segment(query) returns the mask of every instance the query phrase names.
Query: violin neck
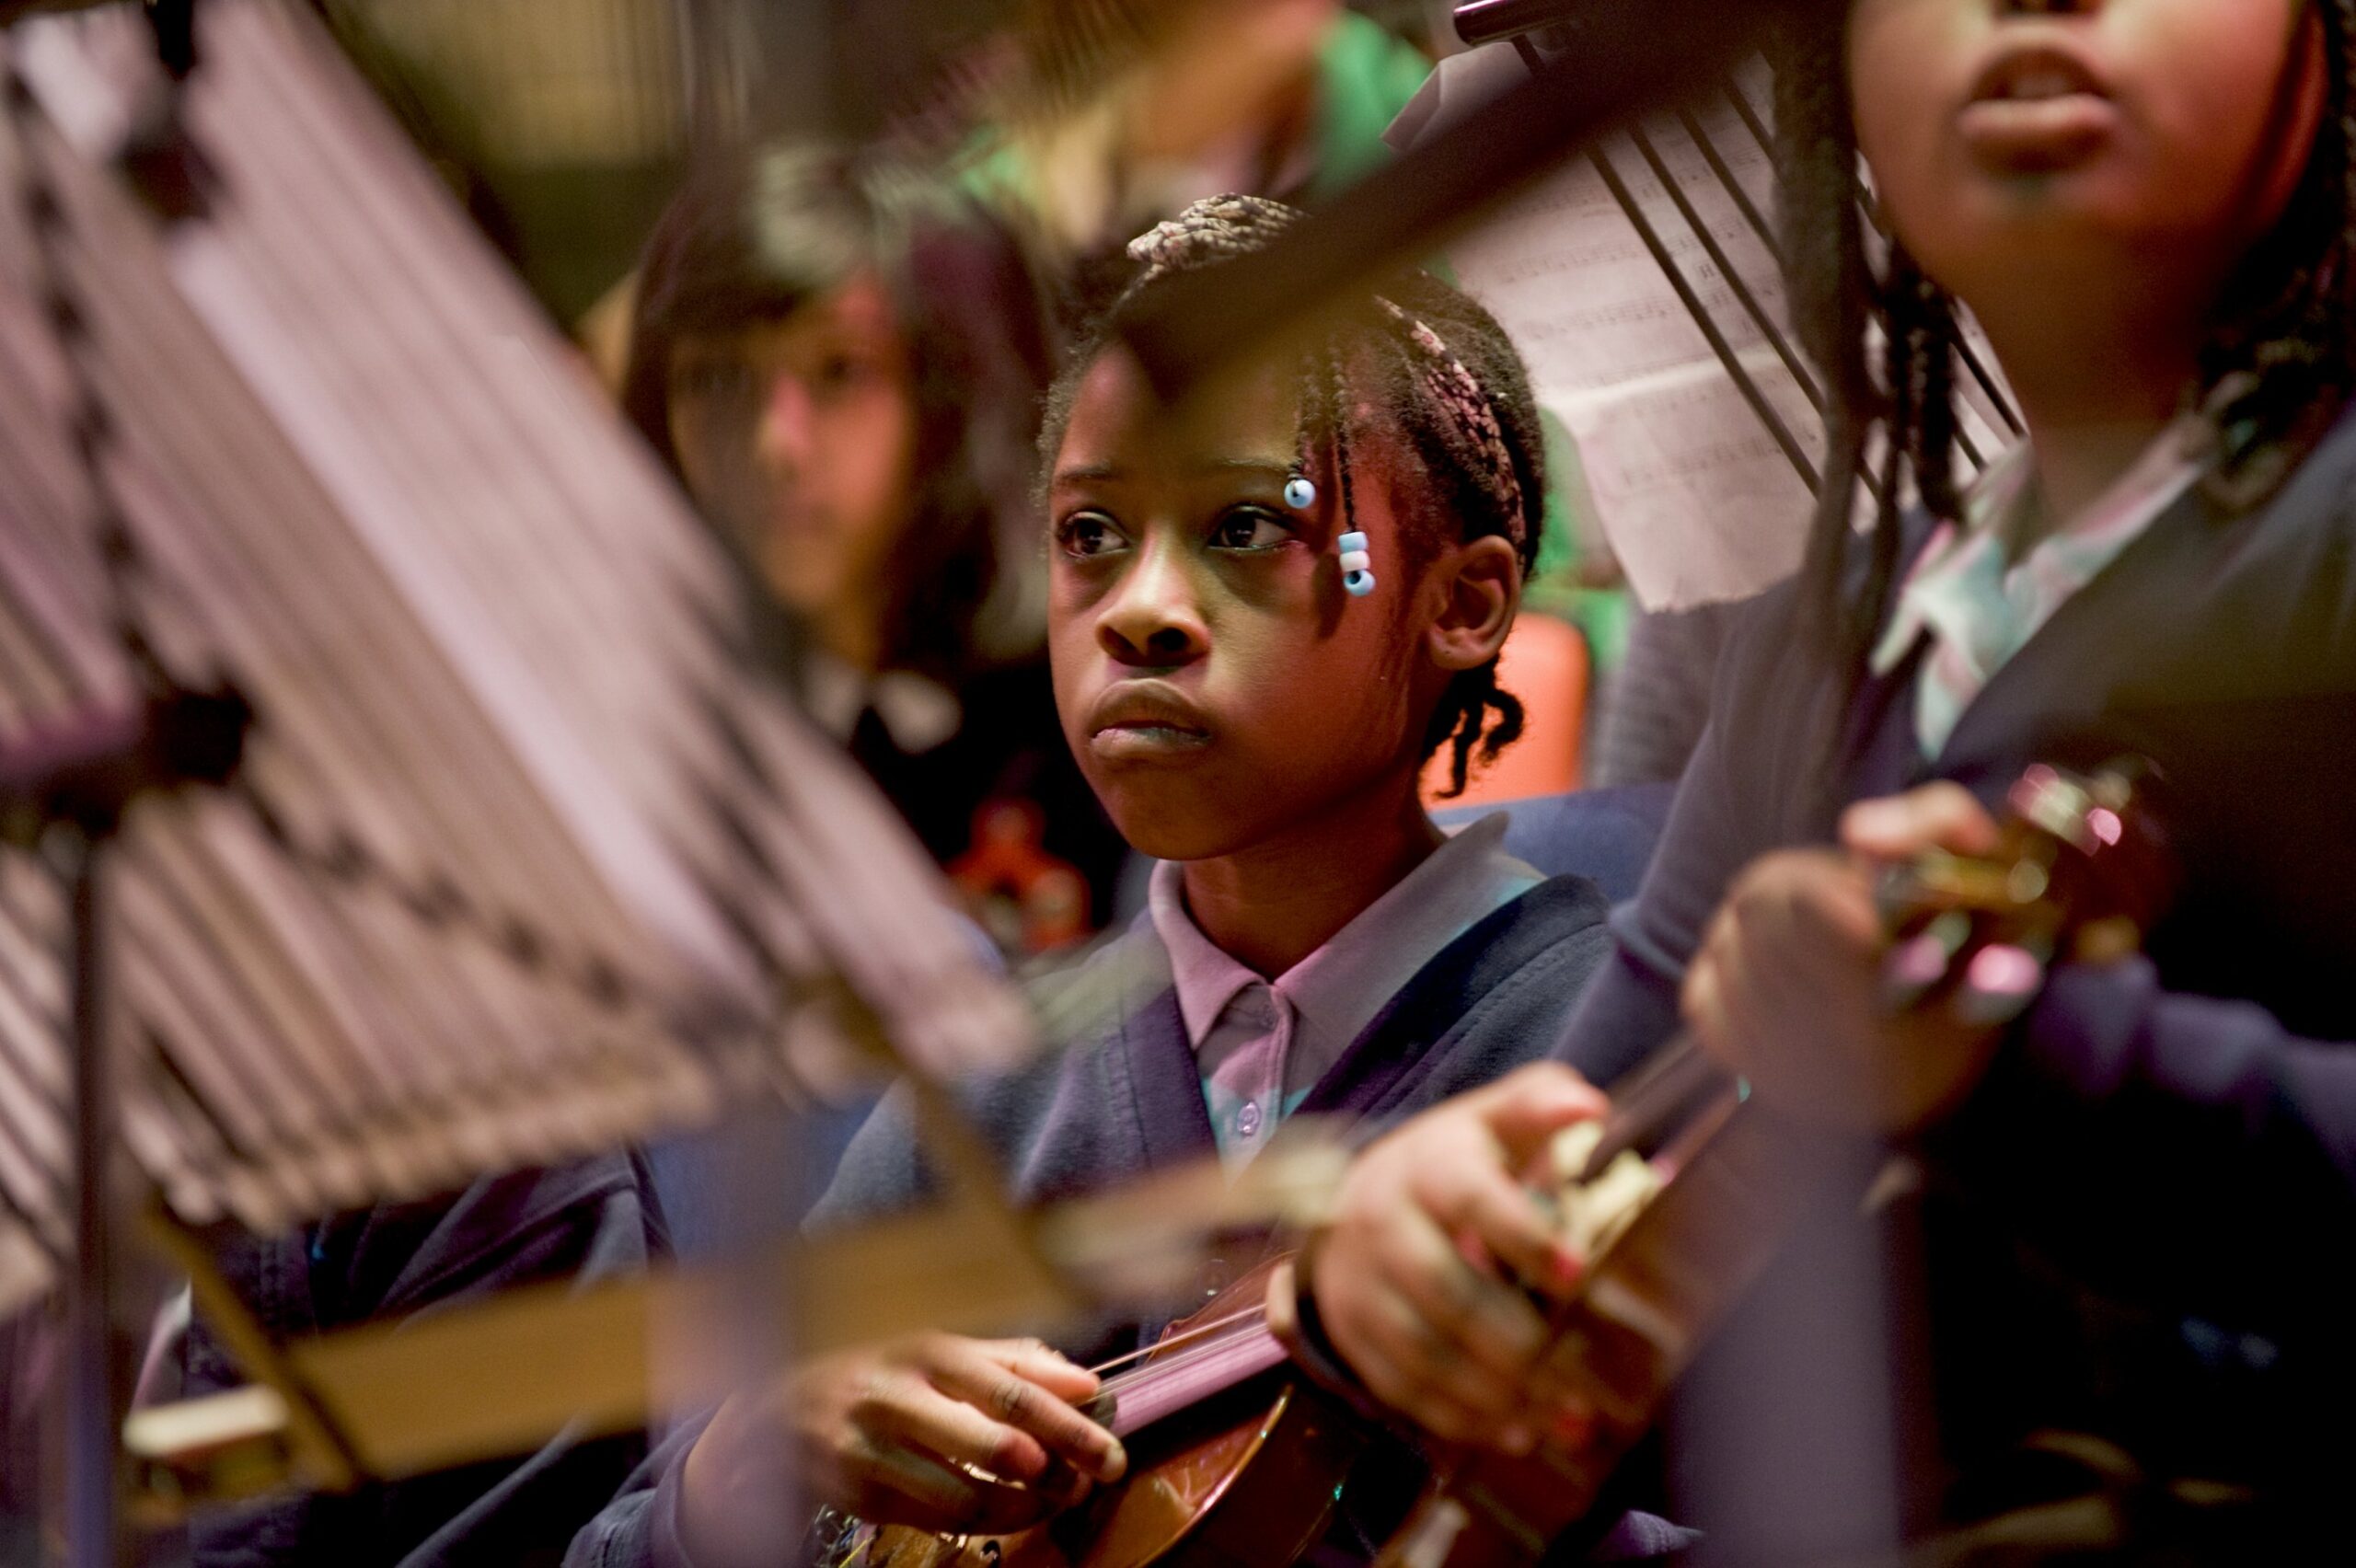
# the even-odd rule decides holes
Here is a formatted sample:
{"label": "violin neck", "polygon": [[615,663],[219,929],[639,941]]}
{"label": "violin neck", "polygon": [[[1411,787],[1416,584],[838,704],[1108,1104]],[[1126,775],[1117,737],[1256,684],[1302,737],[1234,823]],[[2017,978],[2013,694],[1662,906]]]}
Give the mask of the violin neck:
{"label": "violin neck", "polygon": [[1546,1443],[1524,1458],[1469,1447],[1444,1455],[1426,1497],[1378,1558],[1378,1568],[1532,1568],[1565,1533],[1587,1519],[1619,1463],[1652,1426],[1696,1351],[1755,1283],[1803,1217],[1856,1168],[1853,1149],[1838,1139],[1808,1135],[1727,1095],[1701,1114],[1679,1140],[1692,1149],[1673,1180],[1599,1260],[1579,1297],[1556,1315],[1553,1363],[1571,1372],[1596,1411],[1592,1440],[1575,1448]]}

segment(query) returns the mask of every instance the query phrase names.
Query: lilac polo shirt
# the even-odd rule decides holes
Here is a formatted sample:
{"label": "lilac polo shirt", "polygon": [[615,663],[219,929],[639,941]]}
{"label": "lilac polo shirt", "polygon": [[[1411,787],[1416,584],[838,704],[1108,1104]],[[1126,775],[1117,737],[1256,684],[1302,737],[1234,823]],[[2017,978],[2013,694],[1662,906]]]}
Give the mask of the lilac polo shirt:
{"label": "lilac polo shirt", "polygon": [[1466,826],[1322,946],[1271,982],[1208,940],[1185,909],[1181,868],[1166,861],[1154,867],[1149,886],[1150,917],[1169,955],[1179,1009],[1199,1070],[1209,1118],[1222,1159],[1231,1169],[1249,1160],[1384,1007],[1428,962],[1473,925],[1544,880],[1536,870],[1500,848],[1507,820],[1497,813]]}

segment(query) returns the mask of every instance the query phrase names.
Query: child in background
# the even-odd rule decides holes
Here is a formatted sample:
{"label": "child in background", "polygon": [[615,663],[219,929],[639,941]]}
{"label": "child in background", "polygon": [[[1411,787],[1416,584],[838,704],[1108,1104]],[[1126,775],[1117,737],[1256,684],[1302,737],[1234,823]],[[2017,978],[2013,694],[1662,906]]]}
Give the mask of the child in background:
{"label": "child in background", "polygon": [[1415,46],[1342,0],[1029,0],[1010,40],[1024,60],[1022,98],[1002,104],[996,125],[964,152],[964,181],[994,207],[1020,223],[1060,270],[1087,274],[1139,227],[1213,192],[1239,190],[1312,205],[1330,199],[1389,159],[1383,132],[1425,80],[1430,63]]}
{"label": "child in background", "polygon": [[960,867],[975,911],[1012,956],[1037,951],[1103,923],[1126,852],[1060,743],[1043,651],[1043,587],[1030,515],[1037,403],[1053,366],[1038,291],[1007,235],[938,181],[815,145],[779,144],[701,170],[657,225],[641,268],[624,407],[742,563],[764,651],[814,719],[843,742],[944,867]]}
{"label": "child in background", "polygon": [[[1496,1078],[1552,1042],[1603,945],[1604,900],[1579,879],[1545,880],[1499,850],[1499,820],[1444,838],[1418,801],[1418,774],[1436,750],[1456,771],[1513,739],[1518,709],[1493,674],[1537,540],[1543,490],[1537,417],[1522,367],[1493,318],[1423,273],[1393,280],[1308,356],[1263,365],[1230,391],[1177,409],[1160,403],[1113,334],[1159,301],[1165,280],[1258,247],[1290,216],[1276,203],[1233,196],[1198,204],[1131,248],[1144,270],[1079,352],[1051,398],[1047,435],[1051,651],[1065,732],[1112,816],[1138,851],[1158,858],[1149,911],[1082,966],[1037,984],[1041,1013],[1068,1049],[1013,1078],[972,1087],[966,1101],[1027,1203],[1068,1196],[1216,1152],[1232,1166],[1251,1159],[1286,1117],[1307,1111],[1387,1119]],[[1120,1445],[1071,1408],[1097,1387],[1087,1356],[1137,1346],[1136,1325],[1063,1356],[1040,1345],[930,1337],[810,1362],[675,1438],[574,1547],[574,1563],[776,1563],[802,1550],[753,1524],[789,1470],[810,1501],[875,1521],[994,1533],[1031,1523],[1125,1470]],[[819,1218],[838,1222],[916,1203],[930,1185],[906,1101],[895,1094],[852,1143]],[[1356,1488],[1345,1511],[1403,1504],[1412,1486]]]}
{"label": "child in background", "polygon": [[[2341,0],[2122,0],[2060,6],[1965,0],[1854,0],[1785,62],[1780,106],[1795,307],[1838,397],[1818,542],[1801,582],[1768,596],[1733,647],[1651,878],[1565,1042],[1566,1059],[1600,1082],[1687,1023],[1770,1106],[1910,1153],[1920,1194],[1884,1235],[1829,1220],[1688,1382],[1680,1453],[1690,1516],[1727,1562],[1841,1561],[1977,1561],[1965,1526],[1995,1517],[2016,1561],[2313,1561],[2344,1552],[2349,1397],[2356,1389],[2356,1164],[2355,844],[2344,817],[2356,774],[2356,434],[2343,414],[2356,370],[2356,9]],[[1514,1108],[1520,1137],[1503,1137],[1495,1101],[1440,1108],[1361,1159],[1311,1288],[1332,1344],[1373,1389],[1451,1437],[1579,1426],[1577,1380],[1531,1372],[1542,1334],[1529,1301],[1433,1237],[1545,1282],[1565,1268],[1510,1178],[1530,1138],[1596,1110],[1591,1090],[1564,1070]],[[2134,962],[2060,971],[2015,1025],[1880,1011],[1875,870],[1933,847],[1983,851],[1995,836],[1989,808],[2030,763],[2094,767],[2122,752],[2155,761],[2180,894]],[[1967,497],[1953,491],[1952,298],[1983,324],[2027,414],[2030,442]],[[1901,515],[1890,474],[1871,531],[1851,527],[1853,488],[1877,426],[1924,504]],[[1861,150],[1896,242],[1877,275],[1860,228],[1853,175]],[[1878,315],[1888,359],[1870,372],[1868,324]]]}

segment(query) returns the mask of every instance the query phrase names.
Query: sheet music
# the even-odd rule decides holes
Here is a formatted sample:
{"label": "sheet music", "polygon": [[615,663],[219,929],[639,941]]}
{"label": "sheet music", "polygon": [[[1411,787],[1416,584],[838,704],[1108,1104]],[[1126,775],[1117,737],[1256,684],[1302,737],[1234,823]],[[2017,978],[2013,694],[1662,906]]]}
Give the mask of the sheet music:
{"label": "sheet music", "polygon": [[[52,113],[28,144],[0,120],[0,187],[35,160],[60,191],[66,267],[110,426],[105,475],[139,551],[133,601],[166,665],[187,682],[230,675],[260,715],[238,790],[142,802],[110,866],[123,1140],[144,1174],[184,1217],[275,1228],[332,1209],[446,1190],[489,1171],[578,1157],[846,1078],[862,1006],[911,1060],[935,1073],[1007,1066],[1031,1044],[1020,999],[984,966],[923,852],[849,761],[741,664],[736,591],[720,551],[306,12],[258,0],[212,0],[199,14],[204,63],[182,104],[188,127],[225,191],[209,215],[166,233],[105,167],[154,62],[141,18],[114,11],[38,21],[2,40]],[[17,202],[0,202],[0,740],[134,693],[92,535],[93,497],[68,427],[75,381],[40,303],[41,256]],[[61,889],[26,856],[0,853],[0,1313],[45,1283],[72,1243],[64,1216],[66,1036]]]}
{"label": "sheet music", "polygon": [[[1577,445],[1594,512],[1640,604],[1669,611],[1749,595],[1788,575],[1798,564],[1813,504],[1810,485],[1741,391],[1592,159],[1576,159],[1523,193],[1449,252],[1459,282],[1505,323],[1528,361],[1540,400],[1563,421]],[[1623,182],[1707,314],[1812,468],[1821,461],[1823,425],[1814,402],[1659,177],[1665,171],[1762,314],[1790,344],[1784,287],[1771,241],[1777,187],[1765,140],[1771,109],[1765,66],[1754,65],[1721,92],[1605,141],[1595,155]],[[1986,399],[1973,387],[1963,417],[1968,437],[1982,455],[2002,448]]]}

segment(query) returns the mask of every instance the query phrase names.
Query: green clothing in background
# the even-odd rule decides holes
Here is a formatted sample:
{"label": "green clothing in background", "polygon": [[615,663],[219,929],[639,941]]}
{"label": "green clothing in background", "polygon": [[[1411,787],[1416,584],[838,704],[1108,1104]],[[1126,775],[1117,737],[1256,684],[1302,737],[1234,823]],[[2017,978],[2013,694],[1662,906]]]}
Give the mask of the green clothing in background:
{"label": "green clothing in background", "polygon": [[[1334,19],[1317,52],[1313,121],[1308,135],[1306,173],[1278,189],[1252,192],[1306,205],[1327,200],[1392,157],[1382,133],[1427,77],[1431,63],[1421,52],[1369,18],[1345,10]],[[1004,213],[1039,215],[1053,207],[1041,185],[1045,177],[1024,147],[999,127],[983,130],[953,160],[959,182],[970,194]],[[1078,247],[1082,253],[1116,248],[1131,236],[1125,232],[1084,237]],[[1110,222],[1137,228],[1170,213],[1159,213]]]}
{"label": "green clothing in background", "polygon": [[1300,195],[1311,203],[1328,199],[1392,157],[1382,134],[1430,75],[1431,63],[1421,52],[1366,17],[1346,10],[1336,20],[1320,52],[1316,131],[1317,168]]}

